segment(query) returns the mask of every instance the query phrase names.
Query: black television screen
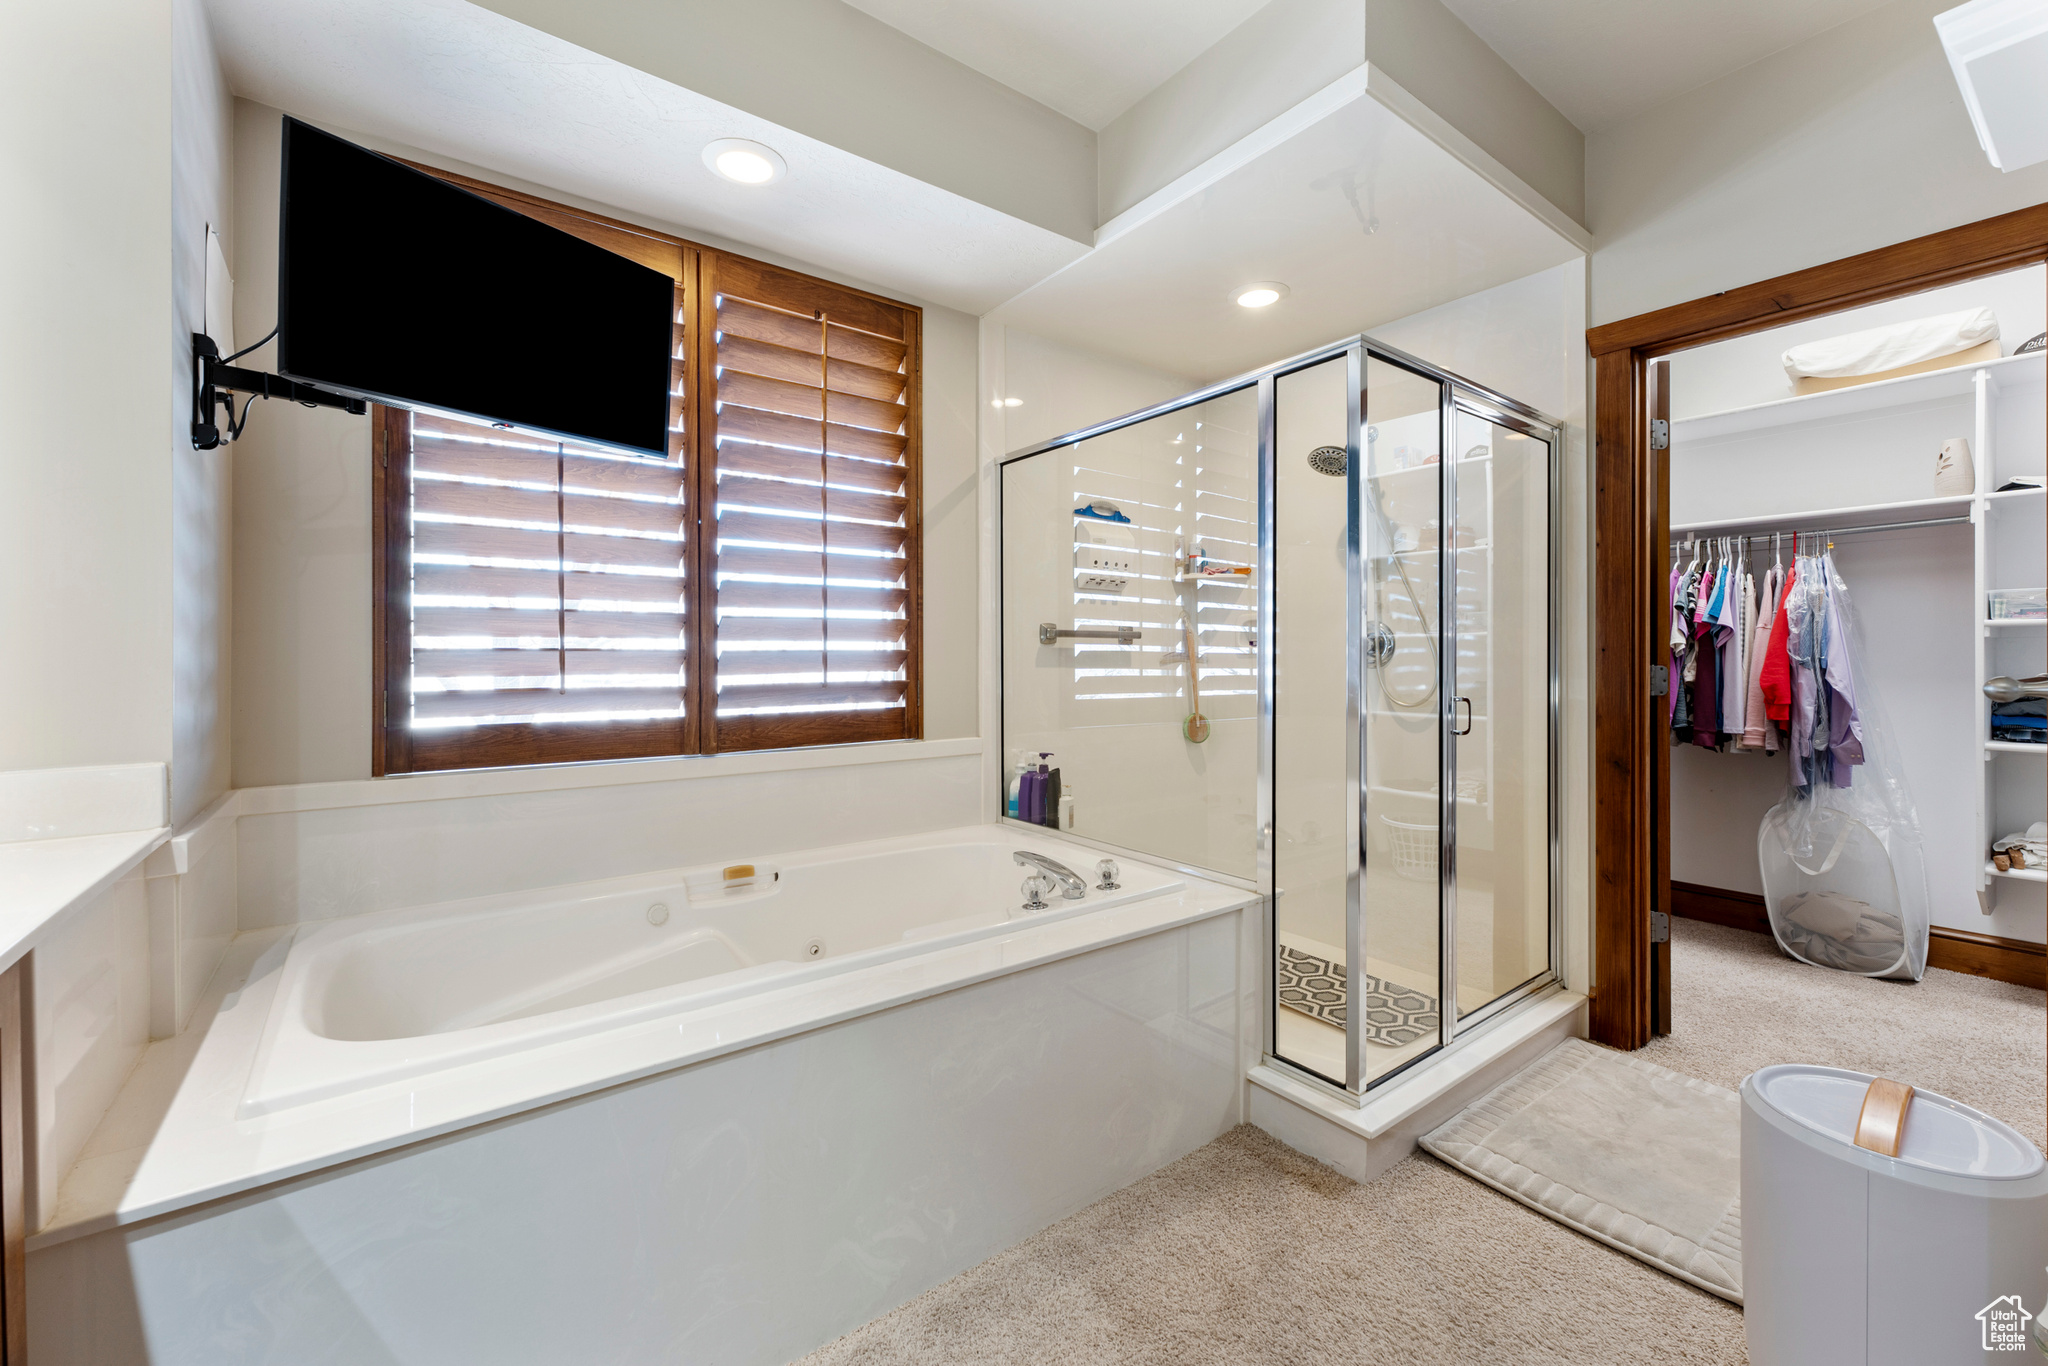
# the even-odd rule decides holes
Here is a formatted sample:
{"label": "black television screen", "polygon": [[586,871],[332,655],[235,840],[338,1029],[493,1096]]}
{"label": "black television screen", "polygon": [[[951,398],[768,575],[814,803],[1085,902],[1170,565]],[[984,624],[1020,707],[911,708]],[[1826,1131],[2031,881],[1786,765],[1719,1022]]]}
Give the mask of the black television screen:
{"label": "black television screen", "polygon": [[436,408],[655,457],[666,456],[675,282],[665,274],[293,119],[285,119],[280,234],[278,366],[284,375],[397,405]]}

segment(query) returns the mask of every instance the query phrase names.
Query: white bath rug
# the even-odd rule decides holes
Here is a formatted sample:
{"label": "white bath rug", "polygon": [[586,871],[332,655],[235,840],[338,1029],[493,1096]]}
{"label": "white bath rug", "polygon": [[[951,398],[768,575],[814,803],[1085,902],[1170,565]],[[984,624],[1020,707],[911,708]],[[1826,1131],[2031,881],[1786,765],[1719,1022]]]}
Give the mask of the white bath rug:
{"label": "white bath rug", "polygon": [[[1280,1005],[1341,1029],[1347,1021],[1344,966],[1284,944],[1278,947],[1278,998]],[[1437,999],[1425,993],[1394,985],[1369,973],[1365,975],[1366,1003],[1365,1021],[1367,1041],[1385,1047],[1400,1047],[1438,1031]]]}
{"label": "white bath rug", "polygon": [[1420,1140],[1428,1152],[1557,1221],[1726,1299],[1742,1302],[1739,1190],[1740,1100],[1734,1092],[1575,1038],[1567,1041]]}

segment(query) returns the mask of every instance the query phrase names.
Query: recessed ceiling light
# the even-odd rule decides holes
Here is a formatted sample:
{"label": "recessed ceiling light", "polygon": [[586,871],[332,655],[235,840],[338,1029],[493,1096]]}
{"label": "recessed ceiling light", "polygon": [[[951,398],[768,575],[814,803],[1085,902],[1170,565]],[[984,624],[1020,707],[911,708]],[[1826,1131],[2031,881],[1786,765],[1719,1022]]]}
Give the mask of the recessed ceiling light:
{"label": "recessed ceiling light", "polygon": [[1243,287],[1234,294],[1235,302],[1244,308],[1255,309],[1267,307],[1285,297],[1289,292],[1288,287],[1281,282],[1261,281]]}
{"label": "recessed ceiling light", "polygon": [[727,180],[746,185],[763,185],[779,179],[786,173],[787,167],[782,157],[771,148],[751,140],[731,138],[716,140],[707,145],[703,154],[704,162],[716,173]]}

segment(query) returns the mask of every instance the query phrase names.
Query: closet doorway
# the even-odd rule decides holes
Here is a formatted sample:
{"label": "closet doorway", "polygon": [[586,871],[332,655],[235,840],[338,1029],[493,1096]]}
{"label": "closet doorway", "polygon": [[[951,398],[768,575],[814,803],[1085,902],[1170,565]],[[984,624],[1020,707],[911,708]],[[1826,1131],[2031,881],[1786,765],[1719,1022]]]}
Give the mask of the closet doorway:
{"label": "closet doorway", "polygon": [[[2022,350],[2048,317],[2048,206],[2042,206],[1589,331],[1596,372],[1595,953],[1592,1036],[1628,1049],[1671,1029],[1669,919],[1676,913],[1769,932],[1758,862],[1757,827],[1791,783],[1791,757],[1746,723],[1751,677],[1727,641],[1752,641],[1774,563],[1782,576],[1797,548],[1853,589],[1888,752],[1905,777],[1924,860],[1931,965],[2041,986],[2043,869],[1993,866],[1988,844],[2048,816],[2048,748],[2006,738],[1980,686],[1986,678],[2048,673],[2042,625],[2010,620],[1994,593],[2039,588],[2048,577],[2039,481],[2048,458],[2042,352]],[[1794,378],[1784,367],[1793,348],[1908,320],[1959,315],[1983,307],[1998,315],[1999,337],[1883,379]],[[1721,591],[1719,643],[1703,656],[1740,686],[1706,697],[1682,675],[1702,654],[1672,650],[1673,593]],[[1704,603],[1681,615],[1690,633]]]}

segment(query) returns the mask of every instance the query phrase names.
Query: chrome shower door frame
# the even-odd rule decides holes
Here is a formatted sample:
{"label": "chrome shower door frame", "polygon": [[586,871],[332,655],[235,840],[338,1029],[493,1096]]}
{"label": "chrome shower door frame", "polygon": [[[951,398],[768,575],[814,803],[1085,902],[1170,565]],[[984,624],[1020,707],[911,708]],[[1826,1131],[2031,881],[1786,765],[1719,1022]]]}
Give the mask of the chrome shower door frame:
{"label": "chrome shower door frame", "polygon": [[[1012,451],[998,460],[995,518],[998,574],[1003,573],[1003,467],[1249,388],[1257,390],[1256,782],[1257,878],[1268,958],[1263,965],[1262,1061],[1350,1104],[1362,1104],[1369,1088],[1410,1074],[1557,979],[1562,961],[1562,885],[1558,547],[1561,531],[1560,480],[1561,424],[1534,409],[1361,333],[1137,411]],[[1453,456],[1452,424],[1460,410],[1546,442],[1549,453],[1546,578],[1548,586],[1548,970],[1461,1020],[1456,1009],[1456,749],[1451,732],[1455,717],[1457,463]],[[1365,1077],[1365,917],[1363,877],[1368,854],[1364,776],[1368,772],[1363,707],[1367,554],[1363,495],[1366,459],[1367,359],[1391,362],[1440,383],[1440,452],[1438,676],[1440,762],[1439,961],[1439,1038],[1435,1047],[1381,1078]],[[1345,893],[1346,984],[1345,1075],[1342,1084],[1278,1054],[1275,895],[1275,693],[1277,382],[1290,374],[1341,358],[1346,362],[1346,776],[1347,830]],[[999,622],[996,676],[1001,687],[1007,622]],[[1006,753],[1000,734],[1007,713],[998,700],[998,753]]]}

